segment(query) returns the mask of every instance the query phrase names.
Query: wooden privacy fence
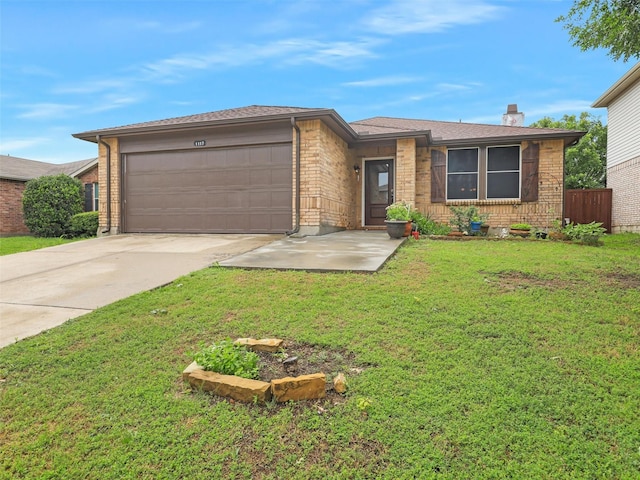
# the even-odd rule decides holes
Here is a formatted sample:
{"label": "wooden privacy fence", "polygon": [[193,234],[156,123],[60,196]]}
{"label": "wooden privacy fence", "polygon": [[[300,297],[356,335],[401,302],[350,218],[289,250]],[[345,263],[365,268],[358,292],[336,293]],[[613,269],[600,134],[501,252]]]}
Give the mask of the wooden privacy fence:
{"label": "wooden privacy fence", "polygon": [[570,222],[584,224],[592,222],[601,222],[603,227],[610,233],[611,231],[612,206],[612,189],[573,189],[565,191],[564,210],[564,214],[565,218],[569,218]]}

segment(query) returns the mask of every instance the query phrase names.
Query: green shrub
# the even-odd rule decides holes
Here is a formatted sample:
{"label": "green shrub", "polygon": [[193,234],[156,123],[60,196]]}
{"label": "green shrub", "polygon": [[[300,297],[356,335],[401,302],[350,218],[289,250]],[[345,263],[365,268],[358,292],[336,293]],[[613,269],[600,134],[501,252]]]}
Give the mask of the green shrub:
{"label": "green shrub", "polygon": [[447,235],[452,229],[447,225],[436,222],[427,215],[426,216],[417,210],[411,210],[410,219],[416,226],[417,231],[422,235]]}
{"label": "green shrub", "polygon": [[451,212],[453,213],[453,217],[450,218],[450,225],[457,227],[460,232],[464,232],[471,233],[471,221],[485,222],[488,218],[490,214],[481,214],[475,205],[471,205],[466,207],[463,206],[459,207],[450,207]]}
{"label": "green shrub", "polygon": [[96,210],[91,212],[86,212],[77,214],[71,217],[70,221],[69,232],[73,237],[91,237],[96,236],[99,224],[99,214]]}
{"label": "green shrub", "polygon": [[606,231],[606,229],[602,227],[602,222],[592,222],[588,224],[569,224],[561,231],[571,240],[576,241],[586,245],[597,246],[600,244],[600,239]]}
{"label": "green shrub", "polygon": [[72,216],[83,211],[83,187],[80,181],[63,174],[53,176],[45,176],[28,181],[23,194],[23,211],[25,224],[32,234],[37,237],[58,237],[69,233],[69,223]]}
{"label": "green shrub", "polygon": [[193,360],[205,370],[227,375],[236,375],[244,378],[257,379],[259,371],[258,364],[259,358],[257,354],[248,350],[243,346],[235,344],[229,339],[208,346],[203,346],[199,351],[192,355]]}

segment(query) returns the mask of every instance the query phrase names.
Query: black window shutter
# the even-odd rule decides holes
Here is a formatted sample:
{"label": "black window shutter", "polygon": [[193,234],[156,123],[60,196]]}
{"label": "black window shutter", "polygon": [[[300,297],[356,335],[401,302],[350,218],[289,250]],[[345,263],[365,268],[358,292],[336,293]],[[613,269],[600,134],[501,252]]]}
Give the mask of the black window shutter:
{"label": "black window shutter", "polygon": [[88,183],[84,185],[84,211],[86,212],[93,211],[93,184],[89,183]]}
{"label": "black window shutter", "polygon": [[538,172],[539,162],[539,143],[529,142],[528,146],[522,151],[522,173],[521,196],[521,200],[524,202],[534,202],[538,200],[538,183],[539,176]]}
{"label": "black window shutter", "polygon": [[431,203],[444,203],[446,200],[446,155],[442,152],[438,150],[431,150]]}

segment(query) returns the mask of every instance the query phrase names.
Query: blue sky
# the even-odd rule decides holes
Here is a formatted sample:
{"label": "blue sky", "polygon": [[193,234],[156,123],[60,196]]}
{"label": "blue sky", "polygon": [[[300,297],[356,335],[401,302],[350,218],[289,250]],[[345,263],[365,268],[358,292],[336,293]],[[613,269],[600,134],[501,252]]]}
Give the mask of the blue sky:
{"label": "blue sky", "polygon": [[571,0],[217,0],[183,1],[159,0],[62,1],[0,0],[1,43],[0,112],[0,154],[58,163],[96,157],[96,145],[72,138],[71,133],[256,104],[332,108],[348,121],[381,116],[487,123],[499,123],[508,103],[517,103],[527,125],[547,115],[555,118],[588,110],[606,119],[605,109],[591,109],[590,104],[633,65],[611,60],[603,50],[583,52],[572,46],[566,31],[554,19],[568,11]]}

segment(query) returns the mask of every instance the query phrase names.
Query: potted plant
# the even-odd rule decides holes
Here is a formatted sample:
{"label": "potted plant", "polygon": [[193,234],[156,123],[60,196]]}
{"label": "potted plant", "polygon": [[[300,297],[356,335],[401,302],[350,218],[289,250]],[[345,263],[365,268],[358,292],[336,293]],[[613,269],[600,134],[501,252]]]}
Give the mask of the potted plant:
{"label": "potted plant", "polygon": [[482,224],[488,219],[489,214],[481,214],[476,206],[472,205],[467,207],[449,207],[454,216],[450,220],[450,224],[457,227],[460,234],[473,234],[478,235],[481,231]]}
{"label": "potted plant", "polygon": [[530,235],[530,231],[532,227],[529,223],[515,223],[510,225],[510,234],[523,237],[527,237]]}
{"label": "potted plant", "polygon": [[411,212],[411,207],[409,203],[404,201],[398,201],[386,207],[386,218],[385,222],[387,227],[387,232],[391,238],[401,238],[410,235],[411,231],[411,224],[410,220]]}

